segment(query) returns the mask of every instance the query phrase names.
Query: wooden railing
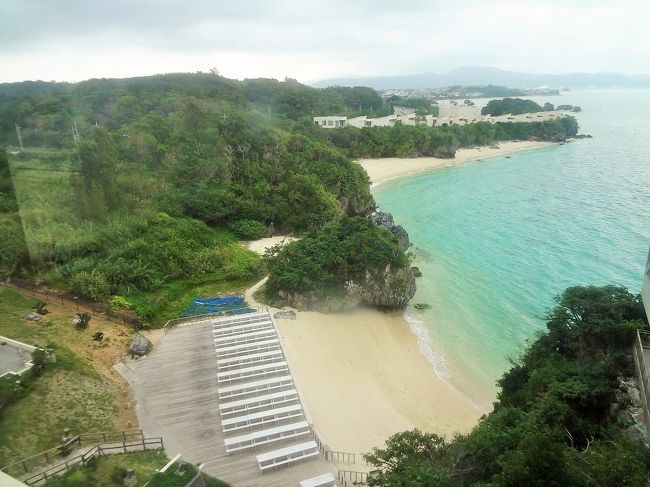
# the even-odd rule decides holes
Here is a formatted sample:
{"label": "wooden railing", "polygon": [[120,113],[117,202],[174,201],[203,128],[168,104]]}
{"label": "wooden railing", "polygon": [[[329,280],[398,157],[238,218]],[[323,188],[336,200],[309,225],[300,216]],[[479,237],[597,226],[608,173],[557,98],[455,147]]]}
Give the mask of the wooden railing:
{"label": "wooden railing", "polygon": [[125,441],[120,444],[110,442],[97,444],[87,451],[68,459],[61,463],[44,469],[37,473],[23,478],[23,482],[31,486],[38,486],[47,482],[47,480],[54,476],[60,475],[72,467],[79,464],[84,465],[89,461],[94,458],[110,454],[121,453],[126,453],[135,451],[164,448],[162,437],[146,438],[144,437],[137,441]]}
{"label": "wooden railing", "polygon": [[342,487],[350,487],[365,484],[368,478],[368,473],[359,471],[339,470],[337,477]]}
{"label": "wooden railing", "polygon": [[326,460],[330,462],[334,462],[352,464],[356,462],[356,454],[352,453],[335,451],[330,449],[328,446],[320,437],[312,424],[309,425],[312,431],[313,438],[317,445],[319,450]]}
{"label": "wooden railing", "polygon": [[113,322],[135,327],[139,324],[137,317],[132,313],[127,316],[122,310],[114,310],[112,306],[106,303],[89,301],[81,299],[77,297],[69,295],[63,292],[32,284],[27,282],[14,279],[12,282],[0,281],[0,286],[15,290],[25,295],[36,299],[40,301],[56,303],[65,306],[74,311],[86,312],[90,313],[94,316],[99,316]]}
{"label": "wooden railing", "polygon": [[145,439],[142,430],[130,430],[132,431],[114,432],[99,432],[79,434],[71,438],[59,445],[3,467],[0,470],[14,477],[24,476],[36,468],[47,465],[77,448],[86,445],[114,443],[122,442],[123,443],[140,442]]}

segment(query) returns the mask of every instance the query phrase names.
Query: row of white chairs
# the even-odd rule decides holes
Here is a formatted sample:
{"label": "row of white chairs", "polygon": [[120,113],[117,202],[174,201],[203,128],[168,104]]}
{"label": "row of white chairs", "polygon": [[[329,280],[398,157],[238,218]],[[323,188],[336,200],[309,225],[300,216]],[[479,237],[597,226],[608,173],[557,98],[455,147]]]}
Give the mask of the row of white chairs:
{"label": "row of white chairs", "polygon": [[330,473],[326,473],[318,476],[303,480],[299,482],[300,487],[337,487],[336,482],[334,475]]}
{"label": "row of white chairs", "polygon": [[[219,403],[219,411],[222,418],[222,428],[225,434],[250,430],[247,434],[225,438],[224,442],[228,453],[241,451],[276,442],[292,440],[312,435],[310,426],[304,419],[302,407],[279,342],[276,330],[269,315],[259,315],[250,317],[215,321],[212,328],[217,359],[217,374]],[[315,442],[309,441],[256,456],[261,471],[313,457],[320,453]]]}
{"label": "row of white chairs", "polygon": [[310,441],[293,445],[266,453],[261,454],[256,457],[260,470],[263,471],[283,465],[291,464],[291,463],[313,457],[319,455],[319,450],[315,441]]}
{"label": "row of white chairs", "polygon": [[298,395],[296,389],[289,389],[291,390],[280,391],[267,394],[234,401],[226,402],[220,404],[219,409],[221,416],[228,416],[234,414],[249,413],[255,410],[267,407],[276,407],[281,404],[298,403]]}
{"label": "row of white chairs", "polygon": [[217,318],[212,320],[211,322],[213,326],[222,326],[234,323],[242,323],[262,318],[267,319],[269,318],[269,314],[266,311],[261,313],[252,313],[234,316],[230,316],[226,318]]}
{"label": "row of white chairs", "polygon": [[249,332],[262,330],[267,329],[274,329],[272,322],[266,319],[265,321],[250,323],[232,326],[227,328],[213,328],[213,334],[214,338],[217,338],[229,336],[236,335]]}
{"label": "row of white chairs", "polygon": [[282,390],[293,387],[293,379],[289,374],[281,376],[273,377],[244,383],[226,386],[217,389],[219,401],[232,401],[268,393],[273,391]]}
{"label": "row of white chairs", "polygon": [[266,328],[261,330],[250,332],[245,331],[241,333],[215,338],[214,341],[215,347],[223,347],[244,344],[273,338],[277,338],[277,334],[274,328]]}
{"label": "row of white chairs", "polygon": [[221,372],[217,372],[217,380],[220,385],[231,383],[234,381],[241,381],[265,377],[281,373],[289,373],[288,365],[285,359],[281,361],[235,369]]}
{"label": "row of white chairs", "polygon": [[264,445],[278,441],[284,441],[312,434],[309,424],[305,421],[301,421],[295,423],[287,424],[230,438],[226,438],[224,441],[227,453],[231,453],[254,448],[258,446]]}
{"label": "row of white chairs", "polygon": [[262,411],[241,416],[230,418],[222,419],[222,428],[225,433],[233,432],[265,426],[271,424],[275,424],[281,421],[298,418],[303,416],[302,406],[299,404],[295,404],[266,411]]}
{"label": "row of white chairs", "polygon": [[245,355],[249,353],[268,351],[278,349],[280,348],[280,343],[278,338],[273,338],[269,339],[265,338],[256,342],[251,342],[220,347],[215,347],[219,359],[223,359],[233,357]]}
{"label": "row of white chairs", "polygon": [[270,317],[266,316],[262,316],[264,317],[259,317],[254,319],[238,322],[234,322],[223,325],[217,324],[212,324],[213,332],[219,330],[227,330],[232,328],[239,327],[245,325],[256,325],[262,323],[270,323],[271,321]]}
{"label": "row of white chairs", "polygon": [[218,371],[227,371],[254,365],[260,365],[284,359],[284,356],[281,349],[277,349],[275,350],[260,352],[250,353],[243,355],[217,360],[217,367]]}

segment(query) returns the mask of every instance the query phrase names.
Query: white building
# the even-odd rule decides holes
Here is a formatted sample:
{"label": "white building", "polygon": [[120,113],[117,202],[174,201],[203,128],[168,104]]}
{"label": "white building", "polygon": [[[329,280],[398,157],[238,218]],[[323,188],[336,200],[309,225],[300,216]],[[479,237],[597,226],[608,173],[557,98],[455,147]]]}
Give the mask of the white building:
{"label": "white building", "polygon": [[464,119],[480,119],[481,115],[481,107],[473,105],[445,103],[439,105],[439,117],[443,118]]}
{"label": "white building", "polygon": [[323,128],[339,128],[347,126],[347,117],[341,116],[322,116],[313,118],[314,124]]}
{"label": "white building", "polygon": [[372,127],[392,127],[398,118],[396,115],[388,115],[386,116],[372,119],[368,119],[371,125],[365,125]]}
{"label": "white building", "polygon": [[368,127],[371,126],[371,123],[367,116],[361,116],[357,117],[351,118],[347,120],[347,126],[350,126],[358,128]]}

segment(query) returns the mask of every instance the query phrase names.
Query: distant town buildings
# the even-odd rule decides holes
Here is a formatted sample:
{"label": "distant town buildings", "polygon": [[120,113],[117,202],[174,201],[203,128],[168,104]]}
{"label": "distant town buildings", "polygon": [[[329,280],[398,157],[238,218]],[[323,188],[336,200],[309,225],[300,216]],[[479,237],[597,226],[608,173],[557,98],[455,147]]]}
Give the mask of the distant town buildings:
{"label": "distant town buildings", "polygon": [[558,110],[529,113],[514,115],[507,114],[498,116],[481,115],[481,107],[467,104],[440,103],[438,116],[428,115],[418,116],[415,112],[399,114],[394,114],[376,118],[369,118],[365,116],[350,118],[342,116],[321,116],[313,118],[314,124],[323,128],[340,128],[349,126],[358,128],[375,127],[392,127],[397,123],[408,126],[423,125],[429,126],[458,125],[466,125],[471,123],[484,122],[492,123],[503,122],[538,122],[566,116],[562,111]]}

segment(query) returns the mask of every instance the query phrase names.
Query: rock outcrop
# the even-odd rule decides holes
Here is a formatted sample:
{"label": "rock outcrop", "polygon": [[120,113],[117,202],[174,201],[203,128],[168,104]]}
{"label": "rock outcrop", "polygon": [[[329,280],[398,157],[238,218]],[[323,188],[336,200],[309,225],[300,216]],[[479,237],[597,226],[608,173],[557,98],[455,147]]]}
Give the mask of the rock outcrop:
{"label": "rock outcrop", "polygon": [[616,392],[616,402],[610,404],[610,414],[616,418],[623,429],[623,434],[632,440],[641,442],[648,445],[649,441],[648,433],[646,426],[643,408],[637,381],[635,377],[626,378],[622,377],[618,377],[619,388]]}
{"label": "rock outcrop", "polygon": [[409,236],[406,230],[400,225],[395,225],[392,214],[381,211],[375,211],[369,216],[375,225],[383,227],[391,231],[396,237],[399,243],[401,250],[405,251],[409,248],[410,244]]}
{"label": "rock outcrop", "polygon": [[367,198],[355,195],[351,196],[339,196],[339,203],[344,212],[349,216],[361,216],[365,217],[375,209],[376,205],[373,197],[371,196]]}
{"label": "rock outcrop", "polygon": [[151,342],[146,336],[140,335],[134,338],[129,348],[129,352],[134,356],[143,356],[147,354],[153,347]]}
{"label": "rock outcrop", "polygon": [[323,312],[334,312],[348,310],[362,304],[383,308],[404,308],[415,294],[416,288],[415,277],[411,268],[393,270],[388,264],[383,270],[367,270],[365,275],[345,282],[344,289],[332,293],[326,296],[318,295],[314,292],[302,293],[292,293],[280,291],[279,296],[287,305],[300,310],[315,310]]}

